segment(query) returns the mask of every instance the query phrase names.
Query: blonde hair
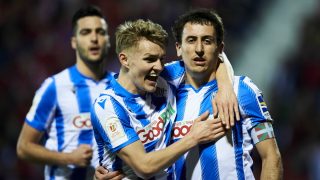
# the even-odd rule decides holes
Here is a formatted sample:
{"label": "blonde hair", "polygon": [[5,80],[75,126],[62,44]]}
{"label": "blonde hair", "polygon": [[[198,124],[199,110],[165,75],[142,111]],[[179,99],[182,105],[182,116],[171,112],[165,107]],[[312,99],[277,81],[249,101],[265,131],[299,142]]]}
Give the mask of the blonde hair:
{"label": "blonde hair", "polygon": [[149,20],[145,20],[139,19],[135,21],[128,21],[118,26],[118,27],[115,34],[116,36],[116,52],[117,54],[124,50],[125,49],[130,48],[137,45],[137,42],[143,38],[145,38],[150,41],[157,44],[163,48],[167,45],[168,41],[168,34],[162,27],[162,26]]}

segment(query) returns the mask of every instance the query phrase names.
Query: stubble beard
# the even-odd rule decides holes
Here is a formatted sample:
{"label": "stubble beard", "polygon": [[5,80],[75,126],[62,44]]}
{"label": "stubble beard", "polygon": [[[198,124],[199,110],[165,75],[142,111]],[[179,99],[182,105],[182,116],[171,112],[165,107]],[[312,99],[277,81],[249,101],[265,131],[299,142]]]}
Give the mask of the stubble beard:
{"label": "stubble beard", "polygon": [[88,55],[85,55],[84,51],[85,51],[84,49],[78,46],[78,50],[80,58],[89,68],[92,68],[100,66],[102,64],[103,64],[105,56],[106,56],[107,52],[107,50],[105,50],[101,53],[100,57],[96,60],[90,59]]}

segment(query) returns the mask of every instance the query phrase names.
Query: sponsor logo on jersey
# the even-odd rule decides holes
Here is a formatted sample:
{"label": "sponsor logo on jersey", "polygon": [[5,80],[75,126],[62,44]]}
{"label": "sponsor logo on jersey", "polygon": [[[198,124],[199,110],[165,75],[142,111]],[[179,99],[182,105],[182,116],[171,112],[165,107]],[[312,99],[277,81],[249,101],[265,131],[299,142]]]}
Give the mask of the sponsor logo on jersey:
{"label": "sponsor logo on jersey", "polygon": [[90,113],[82,113],[74,117],[72,122],[75,128],[80,129],[92,129],[92,126],[90,118]]}
{"label": "sponsor logo on jersey", "polygon": [[163,131],[164,127],[169,119],[171,119],[175,111],[169,103],[165,111],[158,117],[156,121],[153,121],[142,129],[137,129],[137,133],[140,139],[143,144],[146,144],[155,140],[156,139],[158,139],[163,133]]}
{"label": "sponsor logo on jersey", "polygon": [[175,141],[175,139],[180,139],[184,137],[190,130],[193,124],[193,120],[187,120],[185,121],[178,121],[174,123],[173,134],[172,132],[172,137]]}

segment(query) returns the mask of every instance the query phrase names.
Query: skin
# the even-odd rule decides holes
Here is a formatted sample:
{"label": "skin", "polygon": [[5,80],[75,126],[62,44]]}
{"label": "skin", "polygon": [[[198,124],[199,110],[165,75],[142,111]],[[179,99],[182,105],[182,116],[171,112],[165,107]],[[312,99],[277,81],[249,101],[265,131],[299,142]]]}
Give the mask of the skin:
{"label": "skin", "polygon": [[[107,34],[107,25],[104,19],[96,16],[90,16],[79,19],[77,23],[77,28],[75,33],[71,40],[71,44],[76,53],[76,66],[81,73],[86,76],[98,80],[104,75],[103,64],[103,60],[106,54],[109,42],[109,37]],[[82,167],[89,165],[93,152],[92,148],[88,145],[83,144],[76,149],[69,153],[62,153],[48,150],[43,146],[38,143],[44,134],[25,123],[24,122],[17,144],[17,154],[19,158],[43,164],[58,165],[64,165],[73,164]],[[113,174],[107,176],[111,177]]]}
{"label": "skin", "polygon": [[[186,72],[187,76],[187,83],[191,84],[197,89],[204,83],[212,80],[217,78],[218,75],[225,74],[234,74],[232,73],[228,73],[226,67],[231,67],[231,65],[226,57],[221,59],[227,64],[223,66],[218,68],[219,64],[219,55],[223,56],[222,54],[224,46],[223,42],[222,44],[217,44],[215,31],[212,28],[212,26],[203,26],[200,24],[195,24],[187,23],[184,28],[183,33],[182,39],[182,43],[176,43],[176,47],[177,55],[183,59],[185,63]],[[214,111],[214,116],[217,117],[219,112],[219,115],[226,127],[228,129],[234,125],[234,114],[236,115],[236,119],[240,120],[237,100],[232,88],[229,84],[233,83],[222,83],[223,82],[231,81],[232,82],[231,77],[226,77],[231,79],[225,79],[225,76],[219,76],[218,81],[219,90],[217,98],[214,99],[212,103]],[[222,82],[219,80],[223,79]],[[217,71],[222,71],[218,73]],[[232,71],[232,69],[228,71]]]}
{"label": "skin", "polygon": [[[207,121],[209,113],[207,112],[197,118],[189,134],[178,142],[173,144],[166,148],[158,151],[147,153],[141,141],[137,141],[121,149],[117,154],[127,164],[132,167],[136,174],[144,178],[152,177],[152,175],[168,167],[183,154],[198,144],[212,141],[217,139],[224,135],[225,131],[221,122],[219,119]],[[119,75],[118,82],[127,90],[132,93],[143,95],[154,92],[156,88],[156,78],[163,69],[162,60],[165,53],[164,49],[158,45],[143,38],[136,45],[119,53],[119,59],[122,66]],[[155,74],[151,79],[150,74]]]}
{"label": "skin", "polygon": [[[154,92],[156,89],[157,81],[156,81],[160,73],[163,69],[163,65],[162,61],[164,57],[165,53],[164,49],[158,45],[152,42],[145,39],[141,39],[136,47],[132,47],[119,53],[119,59],[122,65],[123,66],[119,76],[119,83],[126,89],[130,92],[134,94],[138,94],[143,95],[147,92]],[[125,70],[128,73],[124,73]]]}
{"label": "skin", "polygon": [[[118,82],[130,92],[136,94],[145,94],[145,92],[154,92],[156,86],[155,82],[150,82],[147,77],[151,73],[159,75],[163,68],[161,62],[164,55],[163,49],[159,46],[144,39],[143,39],[137,48],[132,48],[124,51],[119,54],[119,59],[123,67],[120,72],[120,74],[132,69],[128,72],[128,76],[119,76]],[[239,116],[238,105],[236,97],[233,91],[232,86],[228,85],[224,86],[223,85],[218,87],[221,88],[223,92],[219,91],[218,99],[215,98],[212,103],[217,118],[217,111],[221,114],[230,113],[230,121],[229,118],[229,114],[224,115],[223,123],[216,122],[216,130],[217,138],[221,137],[225,132],[225,126],[228,130],[229,127],[234,124],[234,119],[233,115],[236,111],[236,116],[239,121]],[[159,166],[160,164],[155,161],[151,161],[157,165],[148,164],[147,162],[136,164],[133,163],[138,162],[146,155],[141,144],[137,142],[133,143],[132,147],[127,149],[125,148],[120,152],[119,156],[122,156],[131,167],[135,166],[141,169],[136,169],[137,172],[147,177],[158,170],[174,162],[175,161],[160,161],[163,165]],[[225,63],[228,65],[220,66],[217,70],[221,71],[217,74],[228,74],[227,71],[231,71],[226,67],[232,67],[226,57],[224,57]],[[95,175],[97,179],[107,179],[108,173],[105,171],[97,171],[96,169]],[[211,61],[211,64],[207,64],[203,67],[194,67],[201,72],[206,72],[204,71],[214,64]],[[223,79],[223,81],[231,81],[231,77],[220,76],[219,79]],[[217,55],[222,52],[223,46],[220,47],[216,46],[215,49],[221,48],[214,53]],[[209,69],[216,69],[217,65],[216,64]],[[141,164],[148,165],[145,167],[138,167]],[[151,160],[147,158],[153,156],[149,156],[144,159],[150,162]],[[212,55],[205,54],[205,57],[212,57]],[[178,56],[181,55],[180,51],[177,48]],[[138,149],[139,149],[140,154],[136,154]],[[154,169],[150,171],[150,167],[154,167]],[[217,83],[221,85],[226,83]],[[141,51],[145,49],[145,53]],[[134,156],[134,159],[129,158]],[[202,53],[200,49],[200,53]]]}
{"label": "skin", "polygon": [[[215,71],[218,59],[218,56],[221,52],[223,48],[223,44],[217,45],[215,38],[216,34],[213,26],[187,23],[185,24],[182,36],[182,43],[176,45],[178,55],[181,56],[185,63],[186,72],[187,78],[187,83],[191,84],[194,88],[198,89],[201,85],[206,83],[216,78],[216,71]],[[281,158],[277,144],[274,138],[268,139],[261,142],[256,145],[257,150],[262,160],[262,164],[261,179],[272,179],[276,180],[282,178],[282,169]],[[202,61],[198,62],[199,57],[202,57]]]}
{"label": "skin", "polygon": [[201,87],[201,85],[216,78],[216,71],[218,63],[218,55],[222,52],[224,44],[217,45],[215,31],[212,26],[206,25],[195,24],[187,23],[184,27],[182,34],[182,44],[177,43],[176,45],[177,55],[182,57],[185,64],[186,73],[187,79],[187,83],[190,84],[197,89]]}
{"label": "skin", "polygon": [[261,158],[262,162],[262,170],[260,175],[260,179],[263,180],[277,180],[282,179],[283,171],[281,157],[277,144],[275,137],[271,139],[268,139],[258,143],[256,146],[258,152]]}
{"label": "skin", "polygon": [[79,19],[77,25],[77,30],[75,34],[71,40],[71,47],[75,50],[76,54],[76,65],[79,71],[85,75],[92,78],[97,80],[102,78],[104,73],[103,66],[103,61],[110,43],[109,41],[109,37],[107,33],[107,25],[104,19],[96,16],[90,16]]}

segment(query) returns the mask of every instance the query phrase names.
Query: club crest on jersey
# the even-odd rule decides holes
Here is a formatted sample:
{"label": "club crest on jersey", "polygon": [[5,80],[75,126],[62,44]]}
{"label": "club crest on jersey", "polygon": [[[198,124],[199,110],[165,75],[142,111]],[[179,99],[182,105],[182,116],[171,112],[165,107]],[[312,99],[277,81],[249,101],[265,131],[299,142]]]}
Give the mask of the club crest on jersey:
{"label": "club crest on jersey", "polygon": [[82,113],[74,117],[72,122],[74,127],[78,129],[92,129],[92,126],[90,118],[90,113]]}

